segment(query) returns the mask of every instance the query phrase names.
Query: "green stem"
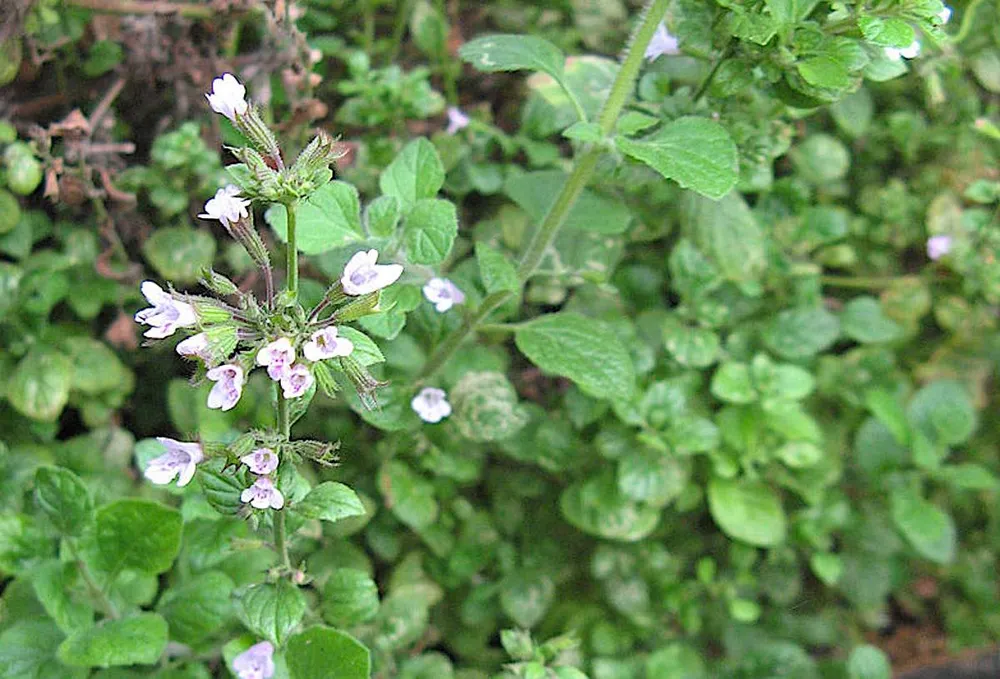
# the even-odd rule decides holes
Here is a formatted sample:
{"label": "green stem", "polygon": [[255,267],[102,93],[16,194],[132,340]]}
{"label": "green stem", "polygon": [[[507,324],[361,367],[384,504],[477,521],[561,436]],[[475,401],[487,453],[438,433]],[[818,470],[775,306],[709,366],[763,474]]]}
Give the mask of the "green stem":
{"label": "green stem", "polygon": [[[546,252],[552,244],[571,209],[591,178],[603,150],[601,146],[589,146],[576,160],[572,171],[521,258],[518,268],[519,283],[522,287],[536,271]],[[624,106],[632,92],[643,61],[646,48],[667,10],[669,0],[651,0],[647,5],[623,63],[620,68],[599,116],[598,122],[603,136],[610,136]],[[420,383],[440,369],[468,336],[477,330],[487,317],[515,294],[510,291],[502,291],[487,296],[475,313],[470,316],[438,346],[425,365],[418,379]]]}
{"label": "green stem", "polygon": [[178,3],[166,1],[140,2],[129,0],[66,0],[66,4],[105,13],[126,14],[176,14],[189,18],[209,18],[218,13],[212,7],[194,3]]}
{"label": "green stem", "polygon": [[899,279],[892,277],[867,277],[824,275],[820,280],[823,285],[846,288],[871,289],[878,289],[888,287]]}
{"label": "green stem", "polygon": [[120,615],[115,605],[108,595],[98,586],[91,573],[88,566],[81,557],[76,547],[70,539],[65,543],[70,554],[76,563],[79,572],[91,597],[96,600],[107,616],[112,619],[118,619]]}
{"label": "green stem", "polygon": [[287,252],[286,285],[287,291],[291,293],[292,301],[297,301],[298,285],[298,269],[296,235],[296,203],[285,204],[287,217]]}
{"label": "green stem", "polygon": [[[287,543],[285,513],[282,509],[273,512],[275,550],[280,556],[282,564],[287,570],[291,571],[291,566]],[[290,422],[287,399],[283,395],[280,384],[275,383],[275,387],[277,399],[277,427],[285,441],[290,440]]]}
{"label": "green stem", "polygon": [[693,100],[696,104],[704,95],[717,74],[723,62],[731,56],[734,50],[732,41],[730,42],[714,63],[709,72],[699,86],[693,96]]}
{"label": "green stem", "polygon": [[963,15],[959,31],[951,38],[951,42],[956,43],[962,42],[968,35],[972,29],[974,16],[978,8],[983,2],[983,0],[973,0],[967,7]]}

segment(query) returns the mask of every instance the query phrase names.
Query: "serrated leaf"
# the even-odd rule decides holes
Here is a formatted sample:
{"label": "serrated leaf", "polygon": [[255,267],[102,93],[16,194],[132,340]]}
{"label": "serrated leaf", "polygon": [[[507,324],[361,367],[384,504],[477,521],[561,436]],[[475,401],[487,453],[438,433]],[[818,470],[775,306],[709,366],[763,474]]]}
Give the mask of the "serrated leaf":
{"label": "serrated leaf", "polygon": [[96,537],[102,560],[106,570],[116,572],[121,569],[132,569],[155,575],[169,570],[180,549],[182,521],[179,511],[152,501],[140,499],[123,499],[99,508],[96,519]]}
{"label": "serrated leaf", "polygon": [[475,247],[475,253],[482,281],[487,293],[506,291],[517,292],[520,286],[516,268],[507,256],[483,242],[476,242]]}
{"label": "serrated leaf", "polygon": [[[361,224],[359,196],[357,190],[353,185],[340,181],[331,181],[322,186],[306,200],[299,202],[296,208],[296,244],[300,252],[311,255],[318,254],[363,240],[364,234]],[[283,243],[287,240],[287,220],[286,207],[274,203],[265,214],[265,218]]]}
{"label": "serrated leaf", "polygon": [[270,641],[276,646],[282,646],[301,621],[305,613],[307,605],[305,597],[298,587],[284,578],[274,583],[263,583],[250,586],[239,595],[236,602],[236,611],[244,625],[256,635]]}
{"label": "serrated leaf", "polygon": [[39,505],[56,527],[63,533],[70,536],[79,535],[92,523],[94,514],[93,500],[87,487],[77,475],[63,467],[43,466],[38,468],[35,475],[35,496]]}
{"label": "serrated leaf", "polygon": [[435,147],[426,138],[419,138],[410,142],[396,157],[380,175],[379,184],[383,194],[396,197],[400,202],[404,214],[408,213],[415,203],[421,199],[434,198],[444,184],[444,167]]}
{"label": "serrated leaf", "polygon": [[99,667],[122,666],[139,664],[150,665],[157,662],[166,647],[168,639],[168,625],[163,617],[154,613],[142,613],[132,617],[117,619],[108,619],[93,627],[79,630],[59,645],[58,658],[67,665],[77,667]]}
{"label": "serrated leaf", "polygon": [[231,594],[234,587],[233,581],[224,573],[216,571],[209,571],[196,576],[182,584],[171,587],[164,593],[157,605],[157,612],[164,616],[168,623],[172,639],[188,645],[203,645],[206,639],[222,627],[233,613]]}
{"label": "serrated leaf", "polygon": [[378,588],[369,575],[363,571],[350,568],[339,568],[333,571],[323,587],[322,604],[323,619],[334,625],[349,627],[371,620],[377,613],[379,608]]}
{"label": "serrated leaf", "polygon": [[414,203],[404,222],[404,241],[409,261],[416,264],[431,265],[440,264],[450,252],[458,231],[457,210],[452,202],[440,199],[426,198]]}
{"label": "serrated leaf", "polygon": [[290,679],[369,679],[371,671],[371,659],[369,650],[356,639],[345,632],[325,627],[313,627],[290,639],[286,655]]}
{"label": "serrated leaf", "polygon": [[335,522],[348,517],[365,515],[365,509],[360,499],[352,489],[340,482],[323,482],[315,487],[299,502],[293,506],[296,513],[307,518]]}
{"label": "serrated leaf", "polygon": [[616,146],[624,153],[648,165],[668,179],[674,180],[680,185],[713,199],[722,198],[732,189],[738,178],[739,166],[736,146],[727,130],[717,122],[703,118],[688,116],[675,120],[648,137],[636,140],[620,136],[615,139]]}

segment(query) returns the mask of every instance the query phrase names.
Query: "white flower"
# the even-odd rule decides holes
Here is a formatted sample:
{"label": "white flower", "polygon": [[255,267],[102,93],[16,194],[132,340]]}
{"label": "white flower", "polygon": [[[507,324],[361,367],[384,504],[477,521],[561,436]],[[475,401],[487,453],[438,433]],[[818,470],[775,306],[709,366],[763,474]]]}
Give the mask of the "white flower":
{"label": "white flower", "polygon": [[411,400],[411,407],[423,421],[430,423],[436,423],[449,416],[452,412],[452,407],[446,399],[446,392],[442,389],[431,387],[425,387]]}
{"label": "white flower", "polygon": [[204,207],[205,212],[197,216],[201,218],[219,220],[225,228],[229,229],[230,224],[248,217],[248,207],[251,201],[239,197],[239,188],[230,184],[218,190],[213,198],[207,201]]}
{"label": "white flower", "polygon": [[206,375],[208,379],[216,382],[209,395],[207,401],[208,407],[225,411],[232,409],[240,399],[244,382],[244,372],[240,366],[232,364],[226,364],[207,371]]}
{"label": "white flower", "polygon": [[342,337],[338,337],[337,327],[329,327],[314,332],[309,340],[302,347],[304,356],[311,361],[316,362],[330,358],[346,356],[352,353],[354,347],[351,341]]}
{"label": "white flower", "polygon": [[251,472],[260,475],[267,475],[274,471],[278,466],[279,461],[277,455],[270,448],[260,448],[240,458],[241,461],[248,466]]}
{"label": "white flower", "polygon": [[191,358],[199,358],[207,362],[211,360],[212,354],[209,347],[208,338],[206,333],[199,333],[189,337],[177,344],[176,351],[179,355]]}
{"label": "white flower", "polygon": [[177,328],[195,325],[197,318],[194,308],[189,304],[178,301],[152,281],[146,281],[141,284],[141,292],[152,306],[136,313],[134,318],[136,322],[153,326],[143,334],[148,338],[161,339],[173,334]]}
{"label": "white flower", "polygon": [[383,265],[377,265],[378,251],[374,249],[366,251],[360,251],[351,258],[345,267],[341,282],[345,293],[354,296],[363,295],[376,291],[394,283],[402,275],[403,267],[397,264]]}
{"label": "white flower", "polygon": [[211,93],[205,94],[213,111],[224,115],[235,123],[237,115],[245,115],[249,104],[245,101],[246,89],[231,73],[225,73],[219,78],[213,80]]}
{"label": "white flower", "polygon": [[157,441],[166,448],[167,452],[149,461],[145,471],[144,476],[152,482],[159,485],[169,484],[174,478],[178,477],[177,486],[182,487],[188,484],[192,479],[196,469],[196,465],[204,459],[202,448],[199,444],[181,442],[165,437],[158,437]]}
{"label": "white flower", "polygon": [[274,485],[272,480],[266,476],[260,476],[254,481],[253,485],[243,491],[241,495],[241,501],[245,503],[249,503],[254,507],[260,509],[265,509],[269,507],[275,509],[281,509],[284,505],[284,498],[282,494]]}
{"label": "white flower", "polygon": [[648,45],[644,55],[647,60],[652,61],[656,60],[660,55],[675,55],[680,53],[678,39],[670,34],[666,26],[662,21],[657,28]]}
{"label": "white flower", "polygon": [[233,659],[232,666],[237,675],[238,679],[269,679],[274,675],[275,667],[272,656],[274,651],[272,644],[266,640],[254,645]]}
{"label": "white flower", "polygon": [[453,106],[447,109],[448,125],[445,133],[453,135],[468,126],[471,118],[458,108]]}
{"label": "white flower", "polygon": [[297,398],[305,394],[314,382],[314,378],[311,372],[307,366],[298,362],[292,366],[281,379],[281,385],[283,390],[283,394],[286,399]]}
{"label": "white flower", "polygon": [[267,366],[267,371],[272,380],[279,381],[286,376],[295,358],[295,351],[289,339],[283,337],[266,345],[258,351],[256,358],[256,363],[261,366]]}
{"label": "white flower", "polygon": [[464,293],[448,279],[434,277],[430,280],[421,288],[426,299],[435,305],[435,309],[440,313],[448,311],[453,305],[464,303],[465,299]]}
{"label": "white flower", "polygon": [[942,10],[935,15],[940,19],[940,23],[944,24],[948,23],[951,17],[952,13],[952,9],[948,6],[944,6]]}
{"label": "white flower", "polygon": [[914,40],[910,45],[904,48],[896,48],[888,47],[884,48],[884,53],[889,59],[896,60],[900,60],[901,58],[910,59],[916,58],[920,54],[921,48],[920,42],[918,40]]}
{"label": "white flower", "polygon": [[952,238],[947,235],[937,235],[928,239],[927,244],[927,253],[929,258],[936,261],[950,252],[952,245]]}

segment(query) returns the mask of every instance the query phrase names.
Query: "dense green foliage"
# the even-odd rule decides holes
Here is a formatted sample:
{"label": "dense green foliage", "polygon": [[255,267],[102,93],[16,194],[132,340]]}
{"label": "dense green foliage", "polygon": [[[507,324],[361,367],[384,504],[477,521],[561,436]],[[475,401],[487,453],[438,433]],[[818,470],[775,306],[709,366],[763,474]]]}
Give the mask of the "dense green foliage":
{"label": "dense green foliage", "polygon": [[[1000,365],[1000,9],[976,0],[944,18],[939,0],[825,1],[576,0],[469,2],[304,0],[275,15],[272,2],[178,4],[178,15],[124,17],[69,0],[39,0],[0,41],[0,93],[19,103],[0,112],[0,679],[198,679],[239,676],[233,661],[257,642],[273,643],[277,679],[770,679],[888,679],[892,671],[877,639],[903,624],[943,630],[953,651],[1000,641],[1000,465],[995,383]],[[335,307],[353,362],[316,362],[317,388],[285,401],[261,369],[249,374],[238,405],[223,412],[205,404],[213,384],[174,354],[175,337],[142,346],[134,320],[144,279],[196,295],[226,295],[288,333]],[[296,294],[264,292],[269,271],[216,223],[195,217],[226,182],[254,200],[257,228],[276,263],[292,239],[303,263]],[[225,117],[212,117],[203,95],[223,69],[237,74],[281,142],[287,173]],[[401,279],[354,307],[334,292],[352,254],[371,249],[404,268]],[[207,457],[188,486],[156,486],[142,478],[165,436],[202,443]],[[275,482],[285,507],[252,510],[240,496],[253,479],[238,460],[261,440],[282,451]],[[319,128],[341,139],[334,171],[292,163]],[[29,114],[31,92],[82,80],[53,113]],[[426,386],[443,389],[451,409],[434,424],[411,402]],[[425,287],[432,278],[448,278],[465,299],[440,312]],[[199,331],[230,332],[199,297]],[[190,72],[167,67],[169,50],[192,59]],[[679,46],[647,56],[663,40],[660,19]],[[162,89],[131,106],[150,81]]]}

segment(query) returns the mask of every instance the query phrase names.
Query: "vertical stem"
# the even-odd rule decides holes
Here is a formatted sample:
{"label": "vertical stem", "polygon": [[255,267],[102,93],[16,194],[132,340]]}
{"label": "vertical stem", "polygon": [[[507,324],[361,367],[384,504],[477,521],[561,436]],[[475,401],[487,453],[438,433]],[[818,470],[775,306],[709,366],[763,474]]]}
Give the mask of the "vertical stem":
{"label": "vertical stem", "polygon": [[87,565],[81,557],[72,540],[67,540],[65,543],[70,554],[73,558],[89,593],[98,603],[108,617],[112,619],[118,619],[120,615],[116,607],[110,598],[97,584],[94,580]]}
{"label": "vertical stem", "polygon": [[[287,570],[291,570],[291,566],[286,535],[285,510],[275,510],[273,514],[275,551],[279,554],[282,564]],[[283,395],[280,383],[275,383],[277,403],[277,428],[285,440],[290,440],[290,421],[288,409],[288,402]]]}
{"label": "vertical stem", "polygon": [[298,285],[298,271],[297,254],[296,231],[296,215],[297,203],[292,203],[285,204],[287,219],[287,253],[286,286],[287,290],[291,295],[293,301],[297,301]]}
{"label": "vertical stem", "polygon": [[[518,268],[519,283],[523,286],[535,272],[558,233],[571,209],[591,178],[603,150],[600,146],[590,146],[575,160],[573,169],[521,258]],[[635,32],[624,61],[616,76],[598,119],[598,123],[604,137],[611,134],[622,110],[633,90],[648,44],[666,13],[669,0],[650,0]],[[510,298],[513,293],[506,291],[488,296],[476,311],[464,323],[441,342],[426,363],[418,378],[420,383],[438,370],[457,349],[468,335],[474,332],[489,314]]]}

